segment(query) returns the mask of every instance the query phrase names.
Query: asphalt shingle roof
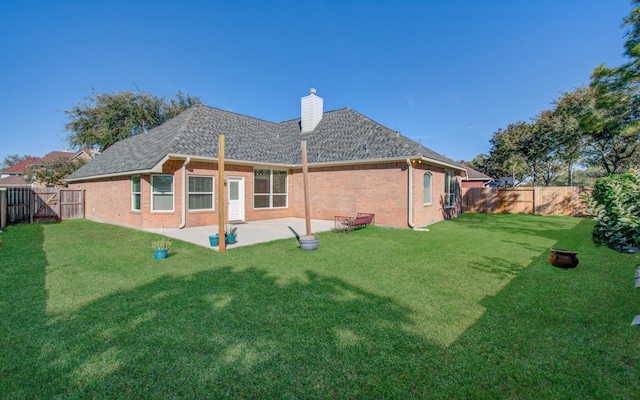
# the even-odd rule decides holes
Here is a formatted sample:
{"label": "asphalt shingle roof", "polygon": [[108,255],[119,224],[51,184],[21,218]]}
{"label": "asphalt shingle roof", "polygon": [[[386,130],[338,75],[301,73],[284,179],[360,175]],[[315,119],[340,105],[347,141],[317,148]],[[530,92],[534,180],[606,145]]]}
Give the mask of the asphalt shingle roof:
{"label": "asphalt shingle roof", "polygon": [[483,173],[473,169],[467,166],[463,166],[466,170],[467,177],[464,179],[469,180],[486,180],[488,181],[492,179],[491,177]]}
{"label": "asphalt shingle roof", "polygon": [[36,157],[30,157],[0,171],[0,173],[11,174],[24,175],[28,173],[29,167],[37,163],[40,159]]}
{"label": "asphalt shingle roof", "polygon": [[202,105],[196,105],[161,125],[144,133],[117,142],[71,175],[68,179],[78,179],[106,175],[148,170],[169,154],[179,154],[192,156],[218,158],[218,135],[225,135],[225,159],[273,164],[301,165],[300,141],[307,140],[308,163],[341,162],[407,157],[408,158],[422,157],[458,166],[455,162],[409,139],[349,108],[325,112],[322,119],[313,131],[304,134],[300,132],[300,119],[274,123]]}
{"label": "asphalt shingle roof", "polygon": [[9,177],[0,178],[0,187],[27,187],[30,185],[28,184],[23,176],[7,176]]}
{"label": "asphalt shingle roof", "polygon": [[75,152],[57,151],[53,151],[47,154],[38,161],[39,164],[45,164],[60,158],[70,159],[74,157],[77,153]]}

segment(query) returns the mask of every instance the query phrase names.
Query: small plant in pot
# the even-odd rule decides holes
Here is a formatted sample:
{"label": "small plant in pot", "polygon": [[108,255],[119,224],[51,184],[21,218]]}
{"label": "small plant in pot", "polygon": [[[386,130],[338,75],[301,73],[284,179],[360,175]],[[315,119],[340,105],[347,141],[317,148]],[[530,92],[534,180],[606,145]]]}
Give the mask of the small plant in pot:
{"label": "small plant in pot", "polygon": [[157,260],[165,259],[167,256],[168,250],[172,243],[172,241],[165,237],[163,237],[156,241],[152,242],[152,248],[154,251],[154,259]]}
{"label": "small plant in pot", "polygon": [[237,227],[228,225],[226,225],[225,228],[225,237],[226,243],[231,244],[237,243],[236,242],[236,237]]}
{"label": "small plant in pot", "polygon": [[[228,225],[225,225],[225,244],[236,244],[236,235],[237,227]],[[216,234],[209,236],[210,245],[216,248],[219,244],[219,238],[217,232]]]}

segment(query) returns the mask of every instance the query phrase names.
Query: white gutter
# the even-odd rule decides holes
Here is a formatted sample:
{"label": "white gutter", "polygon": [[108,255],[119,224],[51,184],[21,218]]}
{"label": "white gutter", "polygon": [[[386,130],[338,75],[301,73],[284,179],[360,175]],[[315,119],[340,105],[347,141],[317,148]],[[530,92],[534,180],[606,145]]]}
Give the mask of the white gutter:
{"label": "white gutter", "polygon": [[[165,162],[171,159],[178,160],[183,160],[188,157],[193,161],[212,162],[218,162],[217,157],[206,157],[192,156],[185,154],[179,154],[171,153],[166,156],[150,169],[133,171],[124,171],[115,173],[71,179],[67,182],[76,182],[86,180],[100,179],[136,175],[162,173],[162,167]],[[373,159],[336,162],[308,163],[309,168],[334,167],[338,166],[361,165],[397,162],[404,162],[408,158],[381,158],[379,159]],[[243,160],[226,159],[224,163],[257,167],[289,169],[302,168],[302,164],[282,164],[272,163],[254,162]],[[465,173],[461,176],[466,176],[466,171],[464,168],[440,161],[423,157],[419,157],[414,159],[430,164],[458,170]]]}
{"label": "white gutter", "polygon": [[[309,168],[332,167],[338,166],[375,164],[395,162],[404,162],[408,159],[405,157],[396,157],[392,158],[381,158],[347,161],[308,163]],[[225,158],[225,164],[232,164],[265,167],[271,167],[291,169],[294,168],[302,168],[302,164],[285,164],[258,162]],[[161,161],[157,164],[160,166],[169,159],[183,159],[187,157],[191,157],[192,161],[213,162],[218,162],[217,157],[203,157],[184,154],[170,153]],[[466,169],[455,165],[425,157],[414,157],[421,162],[457,170],[464,172],[462,176],[466,176]]]}
{"label": "white gutter", "polygon": [[[289,164],[266,163],[262,162],[255,162],[251,161],[230,159],[225,157],[225,164],[229,164],[251,166],[255,166],[267,168],[278,168],[282,169],[301,168],[301,165]],[[211,157],[197,156],[185,154],[178,154],[170,153],[159,163],[160,165],[168,160],[182,160],[187,157],[191,157],[191,161],[198,162],[205,162],[218,163],[218,157]]]}
{"label": "white gutter", "polygon": [[412,163],[410,159],[405,159],[408,166],[408,223],[409,227],[415,231],[429,231],[429,229],[423,228],[416,228],[413,222],[413,168]]}
{"label": "white gutter", "polygon": [[191,158],[187,157],[182,165],[181,169],[182,189],[182,204],[181,217],[182,217],[181,224],[177,227],[182,230],[186,225],[186,210],[187,206],[186,203],[187,193],[186,170],[186,166],[191,162]]}
{"label": "white gutter", "polygon": [[101,179],[112,178],[135,175],[145,175],[157,173],[162,173],[162,169],[158,170],[154,168],[150,169],[130,171],[126,171],[109,174],[98,175],[94,175],[85,177],[70,179],[65,180],[68,182],[76,182],[90,180]]}
{"label": "white gutter", "polygon": [[123,171],[109,174],[95,175],[78,178],[71,179],[67,179],[67,182],[76,182],[80,181],[100,179],[120,177],[124,176],[139,175],[155,174],[159,174],[163,172],[162,168],[164,163],[169,160],[169,156],[165,156],[164,158],[151,168],[143,170]]}
{"label": "white gutter", "polygon": [[[329,167],[351,165],[360,165],[375,164],[397,162],[404,162],[408,159],[406,158],[388,158],[372,159],[348,161],[336,162],[313,163],[309,163],[309,168],[316,167]],[[465,176],[466,174],[464,168],[447,163],[428,158],[422,157],[417,157],[413,159],[429,164],[453,169],[465,172]],[[294,166],[298,168],[301,166]]]}

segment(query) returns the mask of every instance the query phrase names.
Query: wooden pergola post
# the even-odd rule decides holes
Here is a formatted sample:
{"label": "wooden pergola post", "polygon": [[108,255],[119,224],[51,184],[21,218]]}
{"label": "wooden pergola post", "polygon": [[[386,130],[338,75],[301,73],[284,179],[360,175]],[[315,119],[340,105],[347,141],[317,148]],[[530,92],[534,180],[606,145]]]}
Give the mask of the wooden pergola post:
{"label": "wooden pergola post", "polygon": [[219,242],[219,252],[224,253],[226,249],[225,224],[225,192],[224,188],[225,184],[224,167],[224,143],[225,135],[219,135],[218,148],[218,194],[217,198],[218,220],[218,224],[219,230],[218,234]]}
{"label": "wooden pergola post", "polygon": [[306,141],[302,141],[301,145],[302,151],[302,163],[303,175],[304,195],[305,211],[306,233],[307,237],[312,235],[311,228],[311,223],[310,214],[311,216],[310,207],[310,192],[308,178],[308,173],[307,152]]}

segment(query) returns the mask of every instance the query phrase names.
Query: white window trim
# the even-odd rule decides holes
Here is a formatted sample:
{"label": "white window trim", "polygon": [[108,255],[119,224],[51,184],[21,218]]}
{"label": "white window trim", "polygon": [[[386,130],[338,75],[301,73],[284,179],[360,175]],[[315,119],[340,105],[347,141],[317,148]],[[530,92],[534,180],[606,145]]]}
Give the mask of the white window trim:
{"label": "white window trim", "polygon": [[[188,175],[187,180],[187,207],[188,211],[194,212],[207,211],[211,211],[215,210],[215,187],[216,189],[215,182],[215,176],[207,175]],[[212,192],[193,192],[189,191],[189,182],[192,177],[199,178],[211,178],[212,182]],[[212,199],[212,208],[204,208],[192,209],[189,207],[190,201],[190,195],[197,195],[210,194]]]}
{"label": "white window trim", "polygon": [[[142,208],[142,200],[141,193],[142,189],[141,184],[142,178],[138,175],[133,175],[135,176],[131,176],[131,211],[140,212]],[[139,192],[135,192],[133,186],[133,178],[137,178],[135,177],[139,178],[138,179]],[[139,196],[140,200],[140,208],[135,209],[137,208],[134,207],[135,203],[134,199],[136,194]]]}
{"label": "white window trim", "polygon": [[[254,194],[253,209],[256,210],[281,209],[285,209],[288,208],[288,202],[289,198],[288,189],[288,172],[285,170],[272,169],[268,169],[269,173],[270,193],[255,193],[255,171],[260,170],[268,170],[265,168],[258,168],[254,170]],[[285,176],[285,193],[274,193],[273,188],[274,184],[273,173],[274,171],[283,172]],[[268,196],[269,200],[269,207],[255,207],[255,195],[262,196]],[[273,195],[285,195],[285,205],[281,206],[273,207]]]}
{"label": "white window trim", "polygon": [[[429,172],[425,172],[423,176],[423,205],[431,205],[433,200],[433,175]],[[425,176],[428,175],[430,180],[429,181],[429,202],[425,202],[424,199],[424,176]]]}
{"label": "white window trim", "polygon": [[[175,211],[175,179],[173,174],[159,174],[155,175],[151,175],[151,211],[154,213],[170,213]],[[156,194],[165,194],[163,195],[171,194],[172,198],[172,206],[171,210],[155,210],[154,198]],[[171,192],[162,193],[160,192],[155,192],[154,178],[162,176],[172,176]]]}
{"label": "white window trim", "polygon": [[[457,179],[455,174],[453,174],[449,171],[445,171],[445,209],[455,208],[456,202],[456,193]],[[451,197],[453,197],[453,201],[452,204],[448,204]]]}

